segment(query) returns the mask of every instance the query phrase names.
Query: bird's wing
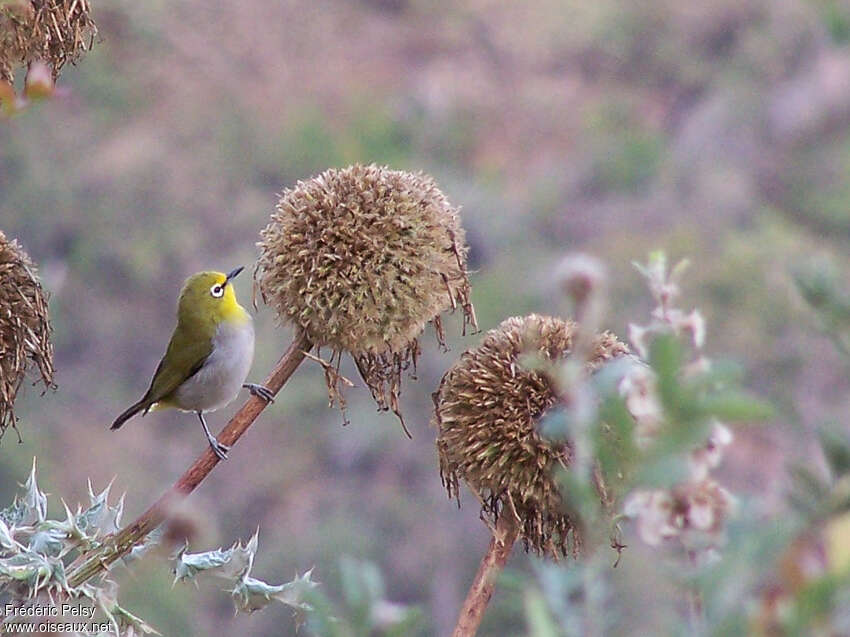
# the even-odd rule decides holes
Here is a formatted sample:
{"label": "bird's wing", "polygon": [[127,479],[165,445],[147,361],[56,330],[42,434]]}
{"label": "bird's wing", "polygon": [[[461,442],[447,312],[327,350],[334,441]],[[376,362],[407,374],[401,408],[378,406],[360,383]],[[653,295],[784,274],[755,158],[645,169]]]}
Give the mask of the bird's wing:
{"label": "bird's wing", "polygon": [[201,369],[213,350],[213,342],[209,339],[194,339],[188,336],[185,331],[179,325],[174,333],[166,351],[156,370],[144,400],[150,405],[168,397],[184,382],[195,374]]}

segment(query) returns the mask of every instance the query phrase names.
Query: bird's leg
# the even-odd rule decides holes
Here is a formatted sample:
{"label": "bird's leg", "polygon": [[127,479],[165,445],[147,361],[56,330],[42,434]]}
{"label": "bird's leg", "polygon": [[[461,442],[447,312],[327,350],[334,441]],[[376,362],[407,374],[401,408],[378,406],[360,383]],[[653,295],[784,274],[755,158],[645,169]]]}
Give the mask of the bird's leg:
{"label": "bird's leg", "polygon": [[269,403],[274,403],[274,395],[268,388],[262,385],[253,383],[244,383],[242,387],[248,389],[251,394],[264,399]]}
{"label": "bird's leg", "polygon": [[196,411],[202,425],[205,434],[211,448],[219,459],[224,460],[227,458],[227,454],[231,447],[218,442],[216,438],[210,432],[204,418],[202,411]]}

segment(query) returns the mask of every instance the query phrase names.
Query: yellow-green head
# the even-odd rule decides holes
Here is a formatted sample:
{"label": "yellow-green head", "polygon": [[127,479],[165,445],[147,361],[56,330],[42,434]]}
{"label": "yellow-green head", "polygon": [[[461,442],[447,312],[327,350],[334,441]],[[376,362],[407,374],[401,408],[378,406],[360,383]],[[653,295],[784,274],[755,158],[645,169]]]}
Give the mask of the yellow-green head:
{"label": "yellow-green head", "polygon": [[206,271],[197,273],[189,277],[184,284],[178,303],[178,324],[189,325],[213,335],[218,325],[223,322],[242,323],[250,320],[250,316],[238,302],[231,282],[244,268],[239,267],[227,274],[215,271]]}

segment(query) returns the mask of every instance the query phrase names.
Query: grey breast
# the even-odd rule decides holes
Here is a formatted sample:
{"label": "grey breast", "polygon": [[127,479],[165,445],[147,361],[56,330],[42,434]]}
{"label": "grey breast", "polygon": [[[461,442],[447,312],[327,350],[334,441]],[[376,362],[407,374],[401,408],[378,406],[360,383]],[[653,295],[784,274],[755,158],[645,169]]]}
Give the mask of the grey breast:
{"label": "grey breast", "polygon": [[175,393],[177,406],[182,409],[196,411],[213,411],[226,405],[238,395],[251,367],[254,350],[254,331],[251,319],[246,323],[239,325],[224,323],[220,325],[213,341],[213,351],[198,372],[182,384]]}

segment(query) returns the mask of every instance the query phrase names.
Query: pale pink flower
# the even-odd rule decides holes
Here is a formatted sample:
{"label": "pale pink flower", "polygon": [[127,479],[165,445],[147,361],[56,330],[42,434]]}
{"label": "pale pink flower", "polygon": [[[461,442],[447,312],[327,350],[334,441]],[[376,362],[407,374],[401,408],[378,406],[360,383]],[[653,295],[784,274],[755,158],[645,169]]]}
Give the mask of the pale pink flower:
{"label": "pale pink flower", "polygon": [[652,546],[658,546],[662,540],[674,537],[678,534],[678,530],[672,522],[673,518],[674,503],[670,493],[662,490],[638,490],[628,496],[624,504],[624,515],[636,520],[638,534],[644,542]]}
{"label": "pale pink flower", "polygon": [[673,497],[676,509],[680,512],[681,541],[687,547],[693,549],[716,547],[724,542],[726,522],[734,506],[734,499],[731,493],[710,477],[698,482],[691,482],[675,487]]}
{"label": "pale pink flower", "polygon": [[649,328],[644,327],[633,323],[629,323],[628,328],[628,339],[637,351],[640,356],[645,359],[648,355],[648,345],[646,341],[646,335],[650,332]]}
{"label": "pale pink flower", "polygon": [[659,430],[663,421],[663,410],[657,395],[655,375],[650,368],[641,364],[635,364],[621,380],[618,387],[619,393],[623,397],[627,409],[635,421],[635,441],[640,446],[644,447]]}
{"label": "pale pink flower", "polygon": [[722,423],[716,421],[706,443],[692,452],[689,457],[692,480],[697,481],[705,479],[711,469],[716,468],[722,460],[725,448],[729,446],[733,440],[732,432]]}

